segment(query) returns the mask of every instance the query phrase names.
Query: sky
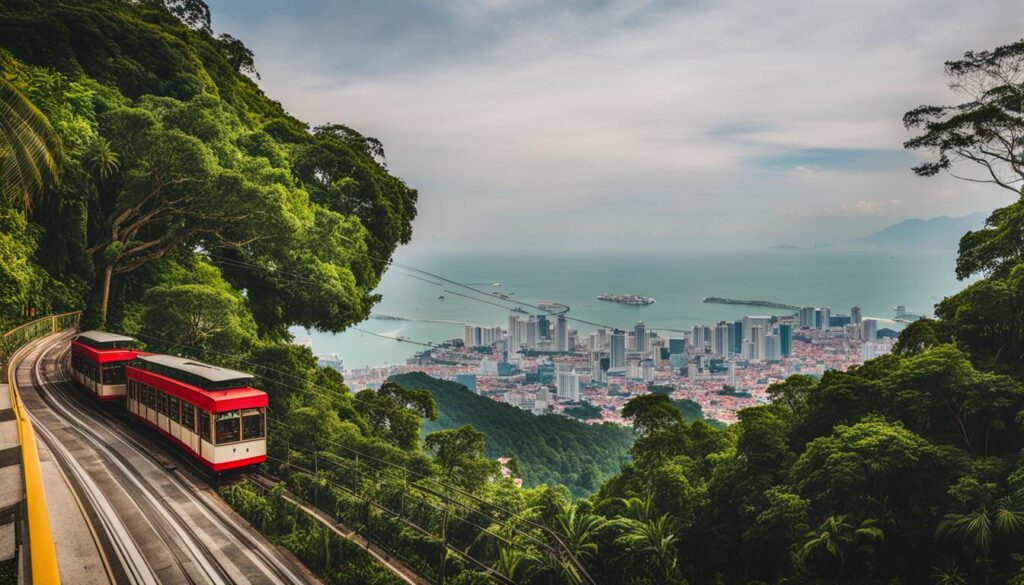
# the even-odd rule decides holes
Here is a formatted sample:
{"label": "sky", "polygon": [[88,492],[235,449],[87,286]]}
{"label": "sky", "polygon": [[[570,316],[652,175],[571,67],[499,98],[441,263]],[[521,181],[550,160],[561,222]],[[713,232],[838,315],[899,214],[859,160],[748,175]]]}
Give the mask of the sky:
{"label": "sky", "polygon": [[419,250],[497,249],[654,250],[761,248],[779,244],[842,243],[905,219],[988,211],[1008,203],[1013,194],[947,177],[919,178],[909,169],[926,155],[904,151],[903,113],[919,105],[956,103],[943,74],[943,62],[970,50],[988,49],[1024,38],[1024,12],[1020,0],[756,0],[625,1],[621,0],[210,0],[214,29],[240,38],[253,50],[263,89],[295,116],[313,124],[340,122],[383,141],[390,170],[420,192],[412,246]]}

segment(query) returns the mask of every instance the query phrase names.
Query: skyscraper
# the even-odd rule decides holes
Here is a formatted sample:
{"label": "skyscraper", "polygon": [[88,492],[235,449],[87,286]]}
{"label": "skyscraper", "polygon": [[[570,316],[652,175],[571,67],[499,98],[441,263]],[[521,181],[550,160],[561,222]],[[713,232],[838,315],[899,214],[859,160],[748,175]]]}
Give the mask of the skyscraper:
{"label": "skyscraper", "polygon": [[816,311],[814,307],[803,307],[799,310],[798,323],[799,327],[803,329],[809,329],[814,328],[817,326],[815,321]]}
{"label": "skyscraper", "polygon": [[735,321],[732,325],[732,332],[731,336],[732,344],[732,353],[738,356],[743,354],[743,326],[742,321]]}
{"label": "skyscraper", "polygon": [[526,323],[526,346],[531,349],[536,349],[539,339],[539,335],[538,324],[534,316],[531,315]]}
{"label": "skyscraper", "polygon": [[648,339],[645,325],[643,321],[638,321],[634,328],[634,333],[636,348],[637,352],[647,352],[649,348],[649,341]]}
{"label": "skyscraper", "polygon": [[778,333],[780,344],[780,353],[782,357],[789,357],[792,352],[792,326],[787,323],[780,323],[778,329]]}
{"label": "skyscraper", "polygon": [[877,338],[878,321],[874,319],[863,319],[861,324],[862,330],[862,339],[867,342],[875,341]]}
{"label": "skyscraper", "polygon": [[550,336],[550,325],[548,315],[542,314],[537,317],[538,327],[538,333],[540,338],[544,339],[548,339]]}
{"label": "skyscraper", "polygon": [[851,323],[855,325],[860,325],[862,321],[862,312],[860,306],[853,306],[850,310]]}
{"label": "skyscraper", "polygon": [[556,351],[569,351],[569,334],[567,322],[564,316],[559,315],[556,322],[555,332],[556,340]]}
{"label": "skyscraper", "polygon": [[558,376],[555,383],[558,388],[558,398],[571,402],[580,402],[580,374],[570,371],[566,372],[558,372]]}
{"label": "skyscraper", "polygon": [[750,330],[751,334],[750,339],[752,345],[751,358],[756,361],[762,361],[765,359],[766,345],[766,327],[759,325],[753,325]]}
{"label": "skyscraper", "polygon": [[831,312],[831,308],[825,307],[820,309],[821,320],[819,326],[820,329],[827,331],[830,326]]}
{"label": "skyscraper", "polygon": [[713,353],[717,356],[724,356],[728,354],[730,350],[730,334],[731,328],[726,322],[720,322],[714,329],[714,334],[712,347]]}
{"label": "skyscraper", "polygon": [[620,369],[625,367],[626,353],[625,332],[616,328],[612,333],[610,343],[610,369]]}
{"label": "skyscraper", "polygon": [[755,326],[759,326],[766,331],[771,320],[771,317],[765,316],[745,316],[742,321],[743,325],[743,336],[744,340],[752,339],[752,328]]}
{"label": "skyscraper", "polygon": [[781,357],[780,345],[780,337],[776,334],[770,334],[765,336],[765,359],[770,362],[779,361]]}

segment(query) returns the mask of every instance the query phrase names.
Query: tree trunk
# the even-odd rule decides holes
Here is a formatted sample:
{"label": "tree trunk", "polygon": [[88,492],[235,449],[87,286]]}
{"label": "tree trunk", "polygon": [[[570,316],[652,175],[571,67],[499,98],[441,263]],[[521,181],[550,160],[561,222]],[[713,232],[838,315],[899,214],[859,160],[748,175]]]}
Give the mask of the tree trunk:
{"label": "tree trunk", "polygon": [[114,268],[113,264],[108,264],[104,269],[101,295],[100,314],[101,319],[100,326],[105,326],[107,316],[109,301],[111,280]]}

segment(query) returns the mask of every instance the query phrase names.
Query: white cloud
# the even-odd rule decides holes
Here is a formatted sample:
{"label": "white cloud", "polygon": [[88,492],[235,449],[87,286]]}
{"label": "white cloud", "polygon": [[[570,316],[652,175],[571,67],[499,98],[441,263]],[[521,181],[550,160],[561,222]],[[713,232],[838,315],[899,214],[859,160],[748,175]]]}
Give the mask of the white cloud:
{"label": "white cloud", "polygon": [[[714,245],[744,237],[755,244],[770,234],[789,231],[797,238],[859,234],[869,222],[884,223],[902,214],[964,213],[1001,203],[1000,194],[944,179],[920,180],[899,164],[877,170],[824,168],[797,156],[806,149],[864,149],[897,151],[907,136],[901,124],[902,112],[919,104],[950,99],[942,77],[942,62],[964,51],[1016,40],[1024,29],[1024,13],[1013,0],[973,3],[928,0],[794,3],[787,0],[728,0],[667,9],[654,3],[611,2],[603,9],[546,8],[546,3],[462,0],[449,6],[448,21],[393,36],[353,42],[345,10],[326,10],[318,25],[272,21],[213,7],[216,24],[243,38],[255,51],[266,90],[299,117],[316,122],[342,121],[384,141],[390,168],[422,191],[414,243],[423,246],[447,246],[455,233],[470,245],[506,247],[530,226],[530,246],[579,246],[648,228],[652,238],[632,238],[626,244],[639,247],[664,244],[653,234],[702,234],[690,243]],[[370,66],[354,75],[326,70],[332,50],[348,60],[363,54]],[[822,212],[780,213],[778,209],[831,210],[832,224],[800,221]],[[767,169],[758,161],[797,154],[785,173]],[[726,221],[732,228],[716,235],[702,230]],[[946,192],[977,193],[972,197],[934,196]]]}

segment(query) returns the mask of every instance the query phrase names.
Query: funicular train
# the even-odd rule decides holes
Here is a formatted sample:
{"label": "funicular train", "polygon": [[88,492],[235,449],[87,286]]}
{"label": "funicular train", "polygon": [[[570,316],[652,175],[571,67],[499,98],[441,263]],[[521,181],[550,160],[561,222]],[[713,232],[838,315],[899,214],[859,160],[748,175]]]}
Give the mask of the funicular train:
{"label": "funicular train", "polygon": [[71,376],[77,384],[101,400],[124,400],[124,407],[132,418],[156,430],[188,456],[213,472],[222,472],[259,464],[266,459],[266,422],[267,394],[250,386],[254,377],[250,374],[211,365],[181,357],[143,352],[131,348],[136,343],[133,338],[96,331],[80,333],[72,342]]}

